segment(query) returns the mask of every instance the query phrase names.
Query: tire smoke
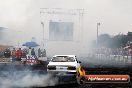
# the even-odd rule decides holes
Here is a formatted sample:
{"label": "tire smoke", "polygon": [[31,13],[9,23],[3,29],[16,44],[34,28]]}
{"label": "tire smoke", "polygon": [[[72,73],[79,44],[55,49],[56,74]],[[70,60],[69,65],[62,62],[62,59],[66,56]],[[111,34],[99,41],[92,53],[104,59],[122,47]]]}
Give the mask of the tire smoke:
{"label": "tire smoke", "polygon": [[57,83],[57,79],[56,78],[52,78],[51,80],[51,76],[48,74],[39,74],[33,73],[30,71],[25,71],[27,72],[19,71],[21,72],[14,71],[16,72],[1,72],[0,80],[0,84],[1,88],[7,88],[22,87],[40,87],[53,86]]}

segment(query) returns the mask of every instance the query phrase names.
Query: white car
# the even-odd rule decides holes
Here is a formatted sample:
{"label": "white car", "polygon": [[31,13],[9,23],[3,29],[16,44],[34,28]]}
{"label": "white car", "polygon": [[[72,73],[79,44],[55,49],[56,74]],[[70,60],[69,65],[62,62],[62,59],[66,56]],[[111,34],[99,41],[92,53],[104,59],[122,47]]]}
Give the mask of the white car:
{"label": "white car", "polygon": [[57,55],[53,56],[53,57],[47,66],[47,71],[48,73],[52,73],[55,74],[53,73],[58,74],[62,73],[65,74],[63,73],[68,74],[77,74],[78,70],[81,66],[80,65],[81,62],[77,60],[76,56],[74,55]]}

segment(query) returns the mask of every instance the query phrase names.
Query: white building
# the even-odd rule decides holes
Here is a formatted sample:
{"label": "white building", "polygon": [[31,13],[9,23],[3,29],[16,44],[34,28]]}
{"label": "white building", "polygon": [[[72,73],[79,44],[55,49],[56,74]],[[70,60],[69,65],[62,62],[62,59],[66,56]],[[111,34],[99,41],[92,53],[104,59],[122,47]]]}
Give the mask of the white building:
{"label": "white building", "polygon": [[41,22],[43,29],[43,33],[44,47],[45,47],[47,51],[47,55],[51,56],[57,54],[74,54],[80,56],[82,56],[87,55],[88,51],[87,43],[86,42],[84,37],[85,35],[83,34],[84,32],[82,23],[83,19],[83,11],[81,10],[72,10],[54,9],[50,9],[42,8],[41,10],[41,14],[42,22]]}

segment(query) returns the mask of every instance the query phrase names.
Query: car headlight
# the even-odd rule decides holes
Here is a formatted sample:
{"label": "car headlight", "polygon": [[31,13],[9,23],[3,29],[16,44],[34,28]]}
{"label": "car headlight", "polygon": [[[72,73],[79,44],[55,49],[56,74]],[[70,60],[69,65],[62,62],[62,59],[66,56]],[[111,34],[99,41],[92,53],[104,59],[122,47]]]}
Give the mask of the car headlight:
{"label": "car headlight", "polygon": [[76,70],[76,67],[74,66],[70,66],[66,69],[71,70]]}
{"label": "car headlight", "polygon": [[52,70],[56,70],[56,67],[54,66],[47,66],[47,69]]}

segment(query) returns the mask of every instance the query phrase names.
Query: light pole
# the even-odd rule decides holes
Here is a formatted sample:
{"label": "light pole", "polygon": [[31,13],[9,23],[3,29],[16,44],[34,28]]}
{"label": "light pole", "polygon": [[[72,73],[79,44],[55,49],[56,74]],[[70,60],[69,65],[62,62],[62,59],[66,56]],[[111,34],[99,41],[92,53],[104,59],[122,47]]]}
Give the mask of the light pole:
{"label": "light pole", "polygon": [[97,23],[97,41],[96,39],[97,46],[98,48],[98,31],[100,24],[101,23]]}
{"label": "light pole", "polygon": [[44,49],[44,24],[45,23],[41,22],[43,30],[43,37],[42,41],[43,47]]}

